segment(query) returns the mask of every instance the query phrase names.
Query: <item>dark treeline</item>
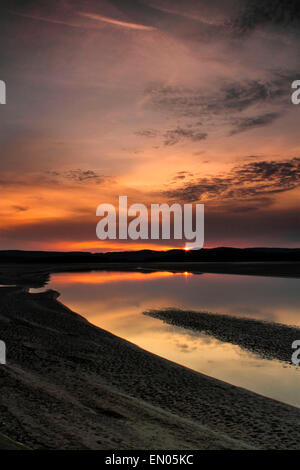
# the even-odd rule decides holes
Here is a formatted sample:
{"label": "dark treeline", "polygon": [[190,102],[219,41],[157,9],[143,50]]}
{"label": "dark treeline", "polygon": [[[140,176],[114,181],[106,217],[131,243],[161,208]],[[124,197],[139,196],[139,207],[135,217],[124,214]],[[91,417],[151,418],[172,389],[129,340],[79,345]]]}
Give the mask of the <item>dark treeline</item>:
{"label": "dark treeline", "polygon": [[4,263],[8,262],[21,263],[100,263],[159,262],[259,262],[300,262],[300,249],[278,248],[245,248],[241,249],[237,248],[220,247],[218,248],[206,249],[186,251],[182,250],[156,251],[148,250],[121,252],[95,253],[83,252],[57,252],[35,251],[24,251],[14,250],[0,251],[0,262]]}

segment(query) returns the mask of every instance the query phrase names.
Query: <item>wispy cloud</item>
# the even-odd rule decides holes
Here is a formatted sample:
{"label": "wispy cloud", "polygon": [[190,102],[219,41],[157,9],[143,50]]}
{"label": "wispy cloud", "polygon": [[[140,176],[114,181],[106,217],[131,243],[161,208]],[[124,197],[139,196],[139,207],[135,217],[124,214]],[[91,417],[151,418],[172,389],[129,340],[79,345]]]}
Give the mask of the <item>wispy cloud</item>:
{"label": "wispy cloud", "polygon": [[96,21],[99,21],[126,28],[135,30],[152,31],[156,29],[155,27],[149,26],[118,20],[104,16],[98,14],[85,12],[79,12],[79,15]]}
{"label": "wispy cloud", "polygon": [[73,28],[78,28],[83,29],[86,27],[85,26],[78,23],[76,23],[68,21],[61,20],[51,17],[45,17],[41,16],[22,13],[15,11],[11,10],[7,10],[13,15],[20,16],[20,17],[27,18],[32,20],[45,22],[55,24],[67,26]]}
{"label": "wispy cloud", "polygon": [[244,164],[234,167],[231,171],[224,175],[198,178],[187,182],[177,188],[165,192],[164,195],[173,200],[194,202],[199,201],[231,201],[235,202],[239,201],[255,203],[263,198],[269,198],[269,202],[272,202],[272,195],[277,193],[289,191],[298,187],[300,183],[300,158],[293,158],[295,159],[282,161],[263,161]]}
{"label": "wispy cloud", "polygon": [[250,117],[241,118],[234,121],[234,127],[230,133],[230,135],[234,135],[251,129],[263,126],[265,126],[271,123],[281,116],[281,113],[266,113],[266,114]]}
{"label": "wispy cloud", "polygon": [[[166,113],[178,119],[198,119],[195,123],[190,123],[190,127],[196,128],[199,124],[199,117],[203,126],[230,126],[229,135],[235,134],[270,124],[282,115],[289,105],[288,98],[289,89],[287,85],[293,76],[291,70],[284,73],[274,72],[269,80],[252,79],[254,80],[233,81],[217,86],[213,94],[209,88],[194,88],[154,84],[147,87],[145,91],[146,101],[146,106],[160,112]],[[166,144],[171,145],[177,142],[179,138],[188,137],[193,141],[205,139],[207,133],[195,132],[189,129],[175,129],[166,135]]]}
{"label": "wispy cloud", "polygon": [[205,132],[200,132],[197,130],[192,129],[188,129],[177,127],[178,128],[172,130],[168,130],[164,135],[165,140],[164,144],[168,146],[174,145],[178,143],[183,139],[187,139],[195,142],[200,141],[206,139],[207,135]]}
{"label": "wispy cloud", "polygon": [[200,131],[197,127],[191,128],[191,125],[189,128],[185,128],[178,126],[175,128],[160,132],[154,129],[142,129],[135,132],[136,135],[142,137],[150,138],[163,137],[163,144],[166,146],[171,146],[175,145],[179,143],[183,140],[187,141],[188,140],[195,142],[201,141],[206,139],[207,133]]}
{"label": "wispy cloud", "polygon": [[54,178],[59,178],[68,180],[72,181],[76,183],[93,183],[98,184],[103,183],[109,178],[99,174],[93,170],[76,169],[72,169],[64,172],[52,171],[45,172],[49,175]]}
{"label": "wispy cloud", "polygon": [[[156,29],[154,26],[148,26],[141,24],[123,21],[108,17],[93,13],[83,12],[78,12],[77,15],[78,16],[92,20],[108,23],[113,25],[135,30],[148,31],[152,31]],[[10,10],[9,11],[11,14],[37,21],[40,21],[54,24],[63,25],[70,27],[84,29],[91,27],[93,25],[87,25],[87,23],[82,24],[79,22],[73,21],[73,16],[72,20],[64,20],[58,19],[54,17],[50,17],[35,15],[28,14]]]}
{"label": "wispy cloud", "polygon": [[19,212],[24,212],[28,210],[28,207],[17,205],[12,205],[11,208],[16,211]]}
{"label": "wispy cloud", "polygon": [[137,131],[134,133],[138,136],[150,138],[155,138],[160,133],[154,129],[142,129]]}
{"label": "wispy cloud", "polygon": [[[50,170],[34,172],[29,172],[14,178],[14,181],[12,182],[13,173],[9,172],[3,174],[4,178],[0,180],[0,186],[20,186],[33,186],[37,185],[46,187],[55,185],[62,186],[77,184],[87,185],[98,184],[104,184],[108,182],[112,182],[112,177],[98,173],[97,171],[77,168],[78,169],[71,169],[63,171],[57,170]],[[18,204],[15,209],[22,207],[24,207]]]}
{"label": "wispy cloud", "polygon": [[[176,115],[188,117],[196,117],[204,114],[209,115],[218,115],[227,112],[240,112],[254,105],[264,104],[273,104],[279,102],[287,96],[288,92],[286,84],[289,76],[276,76],[270,81],[253,80],[234,82],[222,86],[212,94],[203,89],[184,88],[159,85],[150,86],[145,90],[145,94],[152,106],[157,109],[171,112]],[[293,77],[296,75],[289,74]]]}
{"label": "wispy cloud", "polygon": [[197,14],[186,11],[186,5],[181,11],[180,9],[164,7],[162,4],[155,4],[150,2],[151,7],[166,13],[179,16],[202,23],[206,23],[210,25],[223,25],[223,20],[216,18],[209,18],[202,14]]}

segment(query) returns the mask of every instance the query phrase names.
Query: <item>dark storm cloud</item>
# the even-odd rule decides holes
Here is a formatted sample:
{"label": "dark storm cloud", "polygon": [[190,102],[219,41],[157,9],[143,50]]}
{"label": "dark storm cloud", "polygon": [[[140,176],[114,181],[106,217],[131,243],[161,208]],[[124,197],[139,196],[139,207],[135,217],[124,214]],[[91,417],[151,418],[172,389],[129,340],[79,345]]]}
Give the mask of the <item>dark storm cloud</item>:
{"label": "dark storm cloud", "polygon": [[201,178],[185,183],[183,186],[164,193],[168,198],[185,202],[207,201],[246,201],[261,202],[261,198],[269,198],[268,201],[272,203],[272,195],[276,193],[285,192],[294,189],[300,185],[300,158],[293,158],[295,159],[284,161],[263,161],[250,163],[234,167],[232,171],[222,176]]}
{"label": "dark storm cloud", "polygon": [[299,0],[243,0],[241,3],[241,7],[239,15],[233,22],[233,26],[239,31],[243,32],[251,30],[260,25],[269,24],[279,26],[298,25],[300,20],[300,7]]}
{"label": "dark storm cloud", "polygon": [[231,130],[230,135],[234,135],[251,129],[263,126],[265,126],[271,123],[281,116],[281,113],[268,113],[254,117],[248,117],[236,119],[233,123],[235,127]]}

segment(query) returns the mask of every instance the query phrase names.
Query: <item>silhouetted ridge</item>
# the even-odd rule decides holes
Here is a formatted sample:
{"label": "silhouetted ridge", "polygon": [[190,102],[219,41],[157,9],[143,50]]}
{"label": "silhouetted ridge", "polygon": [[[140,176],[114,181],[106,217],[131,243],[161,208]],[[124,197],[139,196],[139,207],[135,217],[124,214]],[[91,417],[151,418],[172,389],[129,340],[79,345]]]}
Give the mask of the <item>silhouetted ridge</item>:
{"label": "silhouetted ridge", "polygon": [[260,262],[300,262],[300,248],[245,248],[219,247],[217,248],[186,251],[177,249],[165,251],[144,250],[138,251],[98,253],[80,252],[62,252],[30,251],[12,250],[0,251],[0,262],[4,263],[8,262],[23,263],[107,263],[166,262]]}

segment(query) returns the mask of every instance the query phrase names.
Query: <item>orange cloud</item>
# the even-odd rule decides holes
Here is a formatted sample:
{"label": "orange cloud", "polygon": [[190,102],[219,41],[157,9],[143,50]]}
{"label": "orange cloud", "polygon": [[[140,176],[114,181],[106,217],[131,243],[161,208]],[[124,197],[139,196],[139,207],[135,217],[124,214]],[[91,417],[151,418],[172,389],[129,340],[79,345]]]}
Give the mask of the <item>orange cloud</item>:
{"label": "orange cloud", "polygon": [[156,28],[149,26],[134,23],[126,22],[118,20],[97,14],[80,12],[79,14],[84,17],[92,19],[98,21],[100,21],[127,28],[137,30],[151,31],[156,29]]}

